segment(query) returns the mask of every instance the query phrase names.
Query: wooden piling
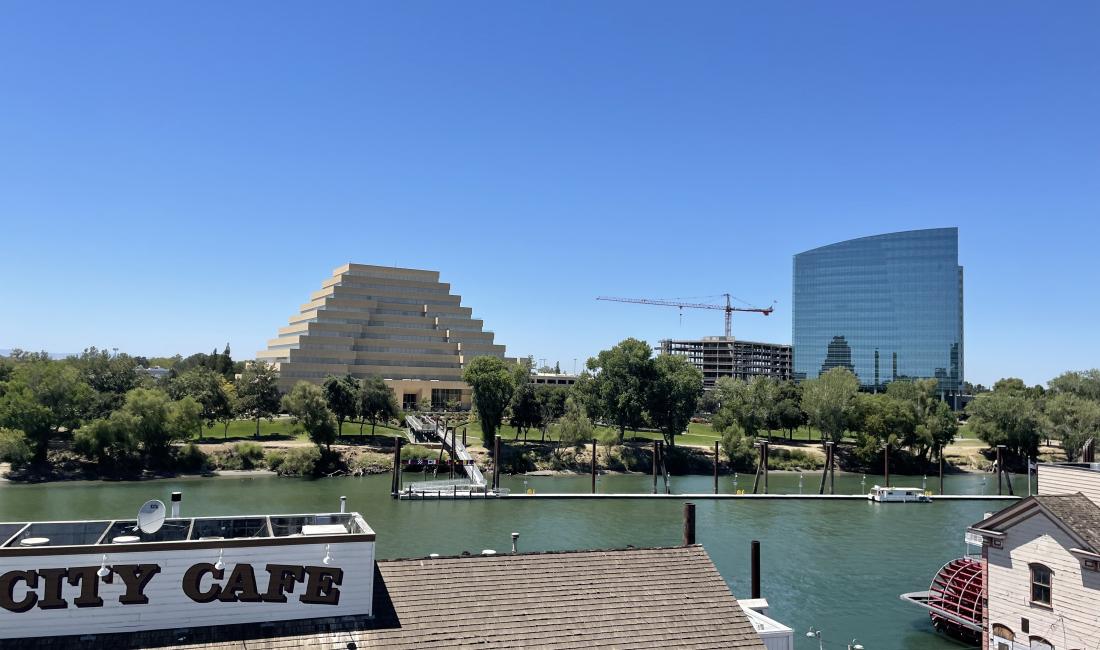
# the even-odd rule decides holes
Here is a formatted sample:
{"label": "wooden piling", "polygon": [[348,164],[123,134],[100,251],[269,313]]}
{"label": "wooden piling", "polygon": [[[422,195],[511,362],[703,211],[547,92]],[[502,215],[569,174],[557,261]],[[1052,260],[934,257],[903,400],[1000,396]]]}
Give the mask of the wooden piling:
{"label": "wooden piling", "polygon": [[714,452],[713,477],[713,488],[714,494],[718,494],[719,490],[719,443],[717,440],[714,444]]}
{"label": "wooden piling", "polygon": [[768,487],[769,457],[769,442],[765,440],[763,450],[764,450],[763,459],[764,485],[764,495],[769,493]]}
{"label": "wooden piling", "polygon": [[1002,471],[1003,465],[1002,450],[1006,447],[1003,445],[996,445],[996,466],[998,490],[998,495],[1002,495]]}
{"label": "wooden piling", "polygon": [[890,487],[889,461],[889,457],[890,445],[888,441],[885,446],[884,453],[884,467],[885,483],[885,487]]}
{"label": "wooden piling", "polygon": [[831,441],[826,443],[827,449],[827,467],[829,475],[829,484],[830,494],[835,494],[835,444]]}
{"label": "wooden piling", "polygon": [[657,495],[658,475],[658,463],[659,441],[655,440],[653,441],[652,472],[652,476],[653,482],[652,493]]}
{"label": "wooden piling", "polygon": [[[1004,481],[1010,496],[1014,496],[1014,490],[1011,481],[1011,476],[1004,467],[1004,460],[1007,454],[1001,454],[1001,459],[998,465],[998,471],[1004,475]],[[999,451],[1005,446],[1002,445],[998,445]],[[998,483],[1000,486],[1000,477]]]}
{"label": "wooden piling", "polygon": [[940,495],[944,495],[944,468],[943,447],[939,451],[939,491]]}
{"label": "wooden piling", "polygon": [[761,598],[760,573],[760,542],[754,539],[751,543],[751,598],[756,599]]}
{"label": "wooden piling", "polygon": [[683,509],[683,546],[693,545],[696,543],[695,524],[695,504],[691,502],[685,502]]}
{"label": "wooden piling", "polygon": [[821,478],[819,486],[819,495],[823,495],[828,474],[829,470],[829,460],[830,448],[826,445],[826,457],[825,464]]}
{"label": "wooden piling", "polygon": [[596,465],[597,445],[597,441],[593,437],[592,442],[591,476],[591,493],[596,493]]}
{"label": "wooden piling", "polygon": [[757,443],[758,455],[758,462],[753,485],[752,493],[756,495],[759,484],[764,461],[764,449],[762,443]]}
{"label": "wooden piling", "polygon": [[394,441],[394,449],[393,468],[391,480],[391,495],[396,498],[400,490],[400,473],[401,457],[400,453],[402,444],[401,438],[395,436]]}
{"label": "wooden piling", "polygon": [[493,482],[493,489],[495,490],[499,489],[501,454],[501,447],[500,436],[496,435],[494,438],[494,449]]}

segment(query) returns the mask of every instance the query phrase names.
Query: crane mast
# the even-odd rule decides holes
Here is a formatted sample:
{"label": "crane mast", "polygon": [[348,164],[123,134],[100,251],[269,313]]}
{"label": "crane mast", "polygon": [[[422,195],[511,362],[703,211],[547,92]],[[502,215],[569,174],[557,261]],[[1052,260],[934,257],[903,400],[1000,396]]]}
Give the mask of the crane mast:
{"label": "crane mast", "polygon": [[725,292],[725,305],[718,305],[706,303],[694,303],[682,301],[644,298],[628,298],[601,296],[596,300],[650,305],[676,307],[681,310],[685,308],[698,309],[719,310],[724,312],[725,338],[732,338],[732,312],[750,312],[759,313],[765,316],[770,315],[774,309],[773,305],[766,308],[740,307],[734,307],[731,303],[731,294]]}

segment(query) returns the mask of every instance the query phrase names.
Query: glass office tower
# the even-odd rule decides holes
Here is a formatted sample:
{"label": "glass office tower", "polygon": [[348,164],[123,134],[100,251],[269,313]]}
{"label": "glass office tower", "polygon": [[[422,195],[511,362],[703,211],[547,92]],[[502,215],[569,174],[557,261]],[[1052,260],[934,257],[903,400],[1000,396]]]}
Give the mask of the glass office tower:
{"label": "glass office tower", "polygon": [[879,390],[894,379],[936,378],[943,395],[958,394],[963,378],[963,269],[958,263],[958,228],[942,228],[892,233],[855,239],[817,248],[793,256],[793,323],[794,371],[796,378],[813,378],[832,367],[846,367],[854,372],[865,389]]}

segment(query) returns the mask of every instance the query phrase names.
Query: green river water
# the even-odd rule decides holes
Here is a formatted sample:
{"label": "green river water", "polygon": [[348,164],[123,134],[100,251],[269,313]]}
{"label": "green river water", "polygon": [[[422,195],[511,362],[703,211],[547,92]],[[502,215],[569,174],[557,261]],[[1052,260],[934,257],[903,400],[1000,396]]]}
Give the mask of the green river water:
{"label": "green river water", "polygon": [[[795,629],[796,649],[816,650],[818,641],[804,637],[811,625],[823,630],[824,648],[841,649],[854,637],[868,650],[957,649],[961,646],[934,633],[923,611],[898,599],[898,593],[925,589],[940,566],[965,552],[963,534],[966,526],[1009,504],[1003,501],[942,501],[929,504],[876,504],[865,501],[799,500],[697,500],[697,536],[737,596],[748,597],[750,540],[762,541],[762,591],[772,607],[770,615]],[[149,497],[167,501],[171,491],[183,490],[185,516],[334,511],[340,495],[347,495],[350,509],[360,512],[377,534],[377,557],[392,558],[509,549],[511,531],[520,532],[520,551],[680,544],[682,503],[680,499],[396,501],[389,497],[390,476],[309,480],[265,476],[177,479],[137,483],[74,482],[39,485],[0,484],[0,521],[130,518]],[[502,485],[516,492],[588,492],[591,482],[588,476],[552,477],[502,477]],[[650,492],[653,480],[646,475],[600,476],[599,492]],[[947,476],[947,493],[996,493],[996,482],[986,475]],[[706,493],[714,489],[711,476],[690,476],[671,479],[676,493]],[[883,479],[876,476],[837,475],[837,493],[858,493]],[[772,474],[768,485],[772,493],[798,493],[799,474]],[[721,476],[720,490],[752,489],[752,476],[739,476],[735,487],[732,477]],[[820,475],[805,474],[802,490],[816,493]],[[921,487],[923,477],[896,477],[893,485]],[[1027,491],[1026,478],[1015,477],[1016,494]],[[928,477],[928,488],[938,490],[938,479]]]}

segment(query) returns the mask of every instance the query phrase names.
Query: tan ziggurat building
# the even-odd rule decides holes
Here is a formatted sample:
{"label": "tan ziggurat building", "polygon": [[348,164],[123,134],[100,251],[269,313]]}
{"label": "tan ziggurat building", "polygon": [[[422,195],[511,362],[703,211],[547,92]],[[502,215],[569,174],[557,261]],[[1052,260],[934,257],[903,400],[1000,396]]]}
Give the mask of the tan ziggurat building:
{"label": "tan ziggurat building", "polygon": [[461,296],[452,294],[448,283],[441,282],[437,271],[353,264],[338,267],[301,309],[256,358],[274,364],[280,373],[280,388],[285,391],[301,380],[320,384],[327,375],[363,377],[378,375],[384,378],[405,409],[431,404],[435,409],[454,401],[469,405],[470,389],[461,379],[464,367],[473,357],[489,355],[504,358],[505,347],[494,343],[494,333],[483,330],[483,322],[472,317],[472,309],[461,305]]}

